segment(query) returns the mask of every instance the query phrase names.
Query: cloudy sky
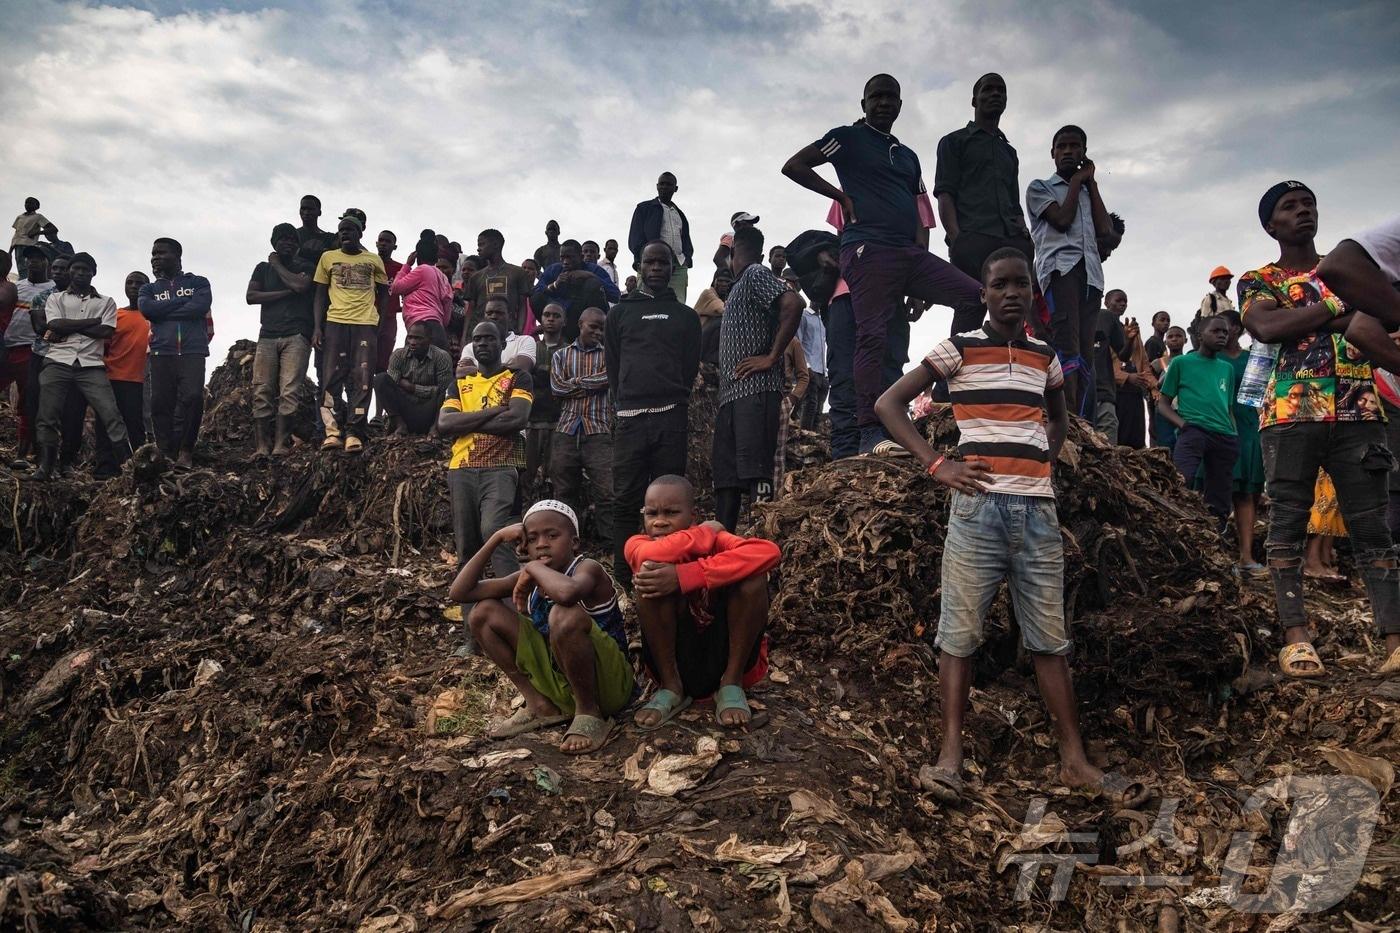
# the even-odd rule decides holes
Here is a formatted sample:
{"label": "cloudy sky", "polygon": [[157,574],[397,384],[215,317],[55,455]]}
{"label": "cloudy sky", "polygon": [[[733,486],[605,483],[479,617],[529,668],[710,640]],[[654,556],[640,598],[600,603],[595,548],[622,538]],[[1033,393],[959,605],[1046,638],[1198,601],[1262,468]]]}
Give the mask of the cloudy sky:
{"label": "cloudy sky", "polygon": [[[275,222],[295,220],[299,195],[316,192],[326,204],[325,227],[347,205],[366,210],[372,230],[396,230],[406,253],[418,230],[430,226],[468,245],[488,225],[505,232],[507,258],[517,262],[542,242],[544,221],[557,217],[566,237],[625,240],[633,205],[651,195],[658,172],[674,171],[697,244],[692,300],[733,210],[758,212],[770,243],[822,224],[827,204],[781,177],[781,162],[830,127],[857,119],[861,85],[870,74],[887,70],[902,80],[905,104],[895,132],[921,155],[931,184],[938,138],[970,119],[970,84],[989,69],[1007,76],[1010,100],[1003,128],[1021,155],[1021,185],[1051,173],[1049,134],[1068,121],[1086,127],[1106,203],[1128,221],[1125,243],[1105,268],[1109,286],[1127,289],[1132,317],[1163,308],[1184,317],[1207,292],[1206,273],[1219,262],[1240,273],[1277,255],[1255,220],[1258,196],[1277,179],[1300,177],[1319,193],[1322,247],[1397,211],[1395,166],[1400,163],[1400,27],[1393,2],[1126,3],[987,0],[972,2],[821,4],[785,1],[435,3],[340,0],[271,7],[256,3],[106,5],[0,0],[7,38],[1,47],[0,209],[13,216],[33,193],[64,236],[99,260],[98,289],[119,296],[126,271],[148,268],[150,240],[168,234],[184,242],[187,268],[211,278],[217,327],[216,355],[236,337],[256,337],[256,312],[241,297]],[[947,333],[948,312],[936,308],[915,330],[915,353]]]}

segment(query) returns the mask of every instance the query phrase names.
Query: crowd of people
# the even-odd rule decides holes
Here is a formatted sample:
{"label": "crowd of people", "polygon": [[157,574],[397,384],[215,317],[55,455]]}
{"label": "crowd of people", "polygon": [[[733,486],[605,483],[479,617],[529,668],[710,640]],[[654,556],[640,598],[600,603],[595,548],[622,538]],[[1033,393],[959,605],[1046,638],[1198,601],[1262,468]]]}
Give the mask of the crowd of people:
{"label": "crowd of people", "polygon": [[[739,210],[714,251],[708,286],[688,304],[696,247],[670,171],[634,210],[623,265],[617,240],[568,240],[550,219],[543,244],[518,265],[505,261],[502,233],[482,229],[470,254],[444,234],[425,228],[401,263],[395,233],[384,229],[368,249],[365,212],[349,206],[323,231],[318,197],[301,198],[298,222],[273,226],[268,257],[253,269],[244,300],[260,308],[252,413],[258,458],[287,454],[308,368],[314,367],[321,450],[354,453],[382,431],[445,437],[458,571],[451,588],[474,642],[518,687],[526,703],[492,733],[503,737],[567,721],[566,752],[600,748],[616,714],[638,698],[619,599],[630,593],[640,623],[643,665],[656,688],[634,718],[640,729],[658,729],[696,699],[713,698],[717,723],[740,728],[753,717],[744,692],[766,673],[767,576],[781,559],[776,544],[736,534],[746,504],[772,498],[781,479],[783,439],[793,425],[828,431],[832,456],[914,456],[952,495],[938,633],[945,733],[933,792],[952,800],[961,792],[961,724],[984,615],[1005,580],[1059,738],[1063,780],[1074,786],[1103,786],[1078,733],[1063,602],[1063,555],[1050,472],[1074,413],[1116,445],[1165,447],[1227,535],[1232,514],[1241,574],[1271,573],[1283,632],[1282,670],[1293,677],[1323,676],[1302,603],[1303,577],[1323,561],[1306,542],[1315,501],[1340,513],[1386,649],[1383,670],[1400,670],[1400,578],[1391,534],[1400,534],[1400,489],[1395,470],[1400,330],[1400,222],[1392,221],[1318,255],[1316,195],[1297,180],[1278,183],[1261,198],[1257,217],[1279,255],[1239,279],[1220,266],[1185,329],[1159,311],[1145,340],[1122,288],[1105,289],[1105,266],[1127,228],[1106,206],[1083,128],[1066,124],[1050,138],[1051,174],[1020,191],[1018,154],[1000,128],[1007,82],[989,73],[972,85],[972,121],[940,139],[931,198],[917,154],[892,133],[902,105],[898,81],[879,74],[864,85],[861,119],[829,130],[782,165],[785,176],[822,197],[829,229],[810,228],[785,244],[767,244],[757,214]],[[127,276],[124,307],[94,290],[95,258],[64,243],[30,198],[11,243],[20,274],[0,291],[6,350],[1,386],[18,386],[19,467],[41,482],[72,468],[88,405],[96,415],[96,476],[112,476],[148,434],[169,459],[190,466],[198,441],[212,322],[209,280],[184,270],[181,243],[166,236],[153,241],[150,272]],[[713,521],[703,521],[686,475],[691,395],[700,385],[714,392]],[[906,374],[911,326],[932,302],[952,308],[952,333]],[[911,421],[910,410],[950,404],[961,434],[957,451],[939,454]],[[1254,559],[1253,530],[1268,489],[1267,569]],[[949,260],[930,251],[930,233],[942,223]],[[1314,515],[1334,535],[1342,522]]]}

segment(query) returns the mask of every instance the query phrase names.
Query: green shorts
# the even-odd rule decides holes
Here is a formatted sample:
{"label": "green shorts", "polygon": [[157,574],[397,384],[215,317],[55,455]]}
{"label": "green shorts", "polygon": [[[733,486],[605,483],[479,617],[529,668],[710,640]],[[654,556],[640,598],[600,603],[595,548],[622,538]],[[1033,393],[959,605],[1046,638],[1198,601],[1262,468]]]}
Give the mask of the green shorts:
{"label": "green shorts", "polygon": [[[571,688],[550,650],[548,642],[535,628],[528,616],[518,614],[519,631],[515,659],[517,665],[536,689],[566,715],[572,715],[576,709]],[[628,659],[615,640],[594,624],[589,634],[595,657],[595,678],[599,704],[604,714],[610,716],[627,706],[632,700],[635,684],[634,673]]]}

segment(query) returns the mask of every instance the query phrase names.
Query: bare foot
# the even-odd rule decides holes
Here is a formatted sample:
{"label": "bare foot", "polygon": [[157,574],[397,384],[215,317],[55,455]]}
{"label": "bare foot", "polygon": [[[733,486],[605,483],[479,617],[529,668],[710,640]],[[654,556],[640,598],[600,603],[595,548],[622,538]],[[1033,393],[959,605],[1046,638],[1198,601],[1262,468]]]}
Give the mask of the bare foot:
{"label": "bare foot", "polygon": [[1060,769],[1060,779],[1063,784],[1071,789],[1086,788],[1098,788],[1104,779],[1104,772],[1086,760],[1082,760],[1078,762],[1066,762],[1062,761]]}

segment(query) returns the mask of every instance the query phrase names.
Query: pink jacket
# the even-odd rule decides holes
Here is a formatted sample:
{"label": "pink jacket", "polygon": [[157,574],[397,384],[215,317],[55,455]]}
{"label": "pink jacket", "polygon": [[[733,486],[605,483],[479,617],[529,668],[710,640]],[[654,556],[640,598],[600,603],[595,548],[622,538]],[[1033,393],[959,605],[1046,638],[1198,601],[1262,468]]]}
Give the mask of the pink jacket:
{"label": "pink jacket", "polygon": [[421,321],[434,320],[446,327],[450,322],[453,303],[453,291],[445,275],[434,265],[419,265],[412,268],[403,267],[388,288],[390,295],[403,298],[402,314],[405,326]]}

